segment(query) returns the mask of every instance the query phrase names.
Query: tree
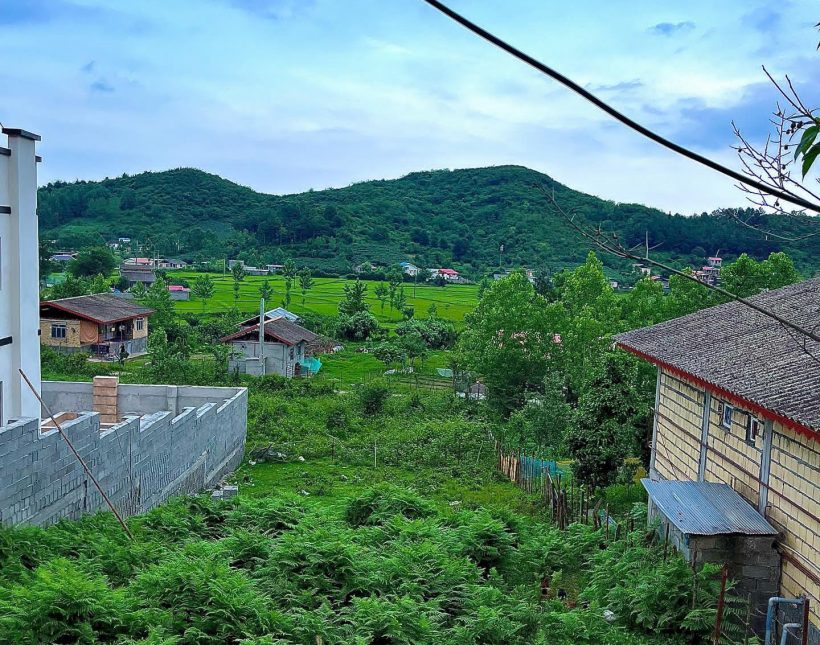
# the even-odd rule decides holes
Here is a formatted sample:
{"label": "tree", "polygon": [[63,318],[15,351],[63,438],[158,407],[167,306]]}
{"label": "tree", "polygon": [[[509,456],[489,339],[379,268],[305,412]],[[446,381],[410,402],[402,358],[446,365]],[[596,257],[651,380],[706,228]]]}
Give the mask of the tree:
{"label": "tree", "polygon": [[137,282],[128,290],[133,294],[135,299],[139,301],[144,299],[146,295],[147,291],[145,284],[142,282]]}
{"label": "tree", "polygon": [[666,313],[663,288],[659,281],[654,281],[647,278],[638,281],[635,286],[622,300],[622,314],[626,327],[630,329],[651,325],[666,319]]}
{"label": "tree", "polygon": [[394,308],[398,311],[404,314],[407,303],[407,299],[404,288],[402,285],[395,294],[394,299]]}
{"label": "tree", "polygon": [[420,359],[422,366],[427,353],[427,345],[421,335],[417,333],[409,333],[399,337],[400,346],[403,352],[410,360],[414,368],[416,359]]}
{"label": "tree", "polygon": [[383,315],[384,306],[389,294],[389,291],[387,286],[384,282],[380,282],[374,289],[374,294],[380,304],[380,310]]}
{"label": "tree", "polygon": [[269,302],[273,296],[274,290],[270,283],[267,277],[259,288],[259,292],[260,296],[265,302]]}
{"label": "tree", "polygon": [[302,296],[302,304],[304,308],[305,302],[306,294],[312,287],[314,283],[310,269],[305,267],[299,272],[299,280],[300,288]]}
{"label": "tree", "polygon": [[290,306],[292,296],[291,293],[294,280],[297,274],[296,266],[292,259],[285,260],[282,271],[285,284],[285,296],[283,302],[284,307],[287,308]]}
{"label": "tree", "polygon": [[341,336],[350,340],[359,341],[366,340],[372,336],[379,330],[379,324],[374,315],[367,311],[360,311],[350,315],[346,315],[340,314],[339,318],[337,331]]}
{"label": "tree", "polygon": [[375,347],[372,352],[376,359],[384,363],[387,369],[402,364],[407,358],[406,354],[402,347],[396,344],[388,342],[383,342]]}
{"label": "tree", "polygon": [[46,277],[55,270],[56,263],[51,260],[51,257],[53,253],[53,246],[52,242],[41,238],[39,241],[39,274],[41,283],[45,281]]}
{"label": "tree", "polygon": [[102,274],[98,274],[92,281],[90,285],[89,292],[93,294],[110,293],[111,289],[108,281]]}
{"label": "tree", "polygon": [[68,272],[77,277],[91,277],[101,274],[108,277],[116,266],[116,261],[111,251],[107,247],[101,246],[97,246],[80,251],[74,259],[69,262],[67,268]]}
{"label": "tree", "polygon": [[388,282],[389,299],[392,310],[394,308],[401,310],[395,303],[396,294],[399,286],[403,280],[403,275],[401,269],[395,265],[390,267],[386,274],[386,278]]}
{"label": "tree", "polygon": [[556,336],[565,325],[565,313],[560,305],[547,303],[534,289],[522,272],[514,272],[509,276],[493,282],[487,289],[474,312],[466,316],[466,327],[459,340],[459,348],[469,368],[480,374],[488,388],[490,404],[504,416],[523,405],[528,391],[541,391],[547,372],[559,365],[562,348]]}
{"label": "tree", "polygon": [[238,310],[238,303],[240,292],[240,286],[246,275],[246,273],[243,265],[237,262],[231,268],[231,272],[233,280],[232,289],[233,287],[234,308]]}
{"label": "tree", "polygon": [[206,273],[199,276],[195,279],[191,289],[194,296],[202,301],[202,309],[204,314],[209,299],[213,296],[215,288],[214,283],[209,274]]}
{"label": "tree", "polygon": [[50,298],[57,299],[87,295],[90,291],[90,286],[88,280],[84,278],[78,278],[69,274],[62,283],[56,284],[50,289]]}
{"label": "tree", "polygon": [[358,313],[367,312],[369,308],[365,300],[367,290],[367,286],[357,278],[353,284],[345,284],[343,288],[344,296],[338,307],[340,315],[347,316],[352,316]]}
{"label": "tree", "polygon": [[173,304],[167,285],[163,279],[157,279],[147,290],[142,300],[142,304],[156,312],[151,317],[152,327],[166,331],[173,326],[175,320],[175,316]]}

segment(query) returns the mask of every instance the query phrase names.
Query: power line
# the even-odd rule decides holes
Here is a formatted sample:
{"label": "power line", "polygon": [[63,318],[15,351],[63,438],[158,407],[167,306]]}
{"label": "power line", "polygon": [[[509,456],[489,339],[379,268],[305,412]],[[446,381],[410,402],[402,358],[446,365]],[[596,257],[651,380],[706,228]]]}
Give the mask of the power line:
{"label": "power line", "polygon": [[525,53],[477,25],[437,0],[423,0],[428,4],[477,35],[539,71],[557,81],[623,124],[653,141],[679,154],[746,185],[790,203],[820,213],[820,205],[759,182],[669,140],[631,119],[606,103],[564,75]]}

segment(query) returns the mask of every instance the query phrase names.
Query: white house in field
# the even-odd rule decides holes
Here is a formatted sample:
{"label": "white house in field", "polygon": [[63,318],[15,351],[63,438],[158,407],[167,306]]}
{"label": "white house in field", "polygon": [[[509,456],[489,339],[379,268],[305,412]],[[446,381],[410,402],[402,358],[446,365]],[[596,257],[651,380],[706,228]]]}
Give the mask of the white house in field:
{"label": "white house in field", "polygon": [[37,185],[37,157],[34,144],[41,139],[38,135],[19,129],[3,128],[0,140],[0,428],[11,419],[40,416],[40,404],[22,380],[19,372],[21,368],[39,391],[40,385],[39,325],[39,270],[38,225],[36,209]]}

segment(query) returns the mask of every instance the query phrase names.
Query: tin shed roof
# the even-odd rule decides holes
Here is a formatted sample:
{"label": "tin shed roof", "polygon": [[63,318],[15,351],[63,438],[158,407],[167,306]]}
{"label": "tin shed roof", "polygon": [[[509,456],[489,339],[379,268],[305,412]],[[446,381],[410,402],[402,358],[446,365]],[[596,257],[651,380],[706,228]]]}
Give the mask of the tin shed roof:
{"label": "tin shed roof", "polygon": [[666,518],[684,534],[697,535],[743,534],[748,535],[776,535],[777,531],[745,500],[727,484],[712,482],[678,481],[669,480],[655,481],[646,478],[641,481],[651,500]]}
{"label": "tin shed roof", "polygon": [[41,317],[47,318],[52,309],[57,311],[101,324],[108,324],[143,317],[153,314],[154,310],[126,300],[109,293],[110,294],[95,294],[41,302],[40,307]]}

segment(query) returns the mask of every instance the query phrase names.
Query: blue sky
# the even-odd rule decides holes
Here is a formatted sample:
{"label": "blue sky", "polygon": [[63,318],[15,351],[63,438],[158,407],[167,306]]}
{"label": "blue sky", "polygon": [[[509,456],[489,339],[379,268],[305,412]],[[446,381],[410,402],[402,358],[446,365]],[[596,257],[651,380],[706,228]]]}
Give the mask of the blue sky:
{"label": "blue sky", "polygon": [[[0,122],[42,134],[42,181],[88,179],[183,166],[195,166],[264,192],[283,193],[342,186],[368,179],[398,177],[414,170],[518,164],[540,170],[575,188],[610,199],[643,203],[686,214],[744,202],[732,182],[646,142],[544,77],[473,36],[419,0],[145,0],[0,0]],[[575,79],[623,111],[673,139],[736,167],[730,123],[733,118],[752,138],[762,138],[776,95],[762,74],[761,63],[778,75],[789,73],[810,99],[819,81],[815,1],[679,0],[548,2],[541,0],[451,0],[452,7]]]}

